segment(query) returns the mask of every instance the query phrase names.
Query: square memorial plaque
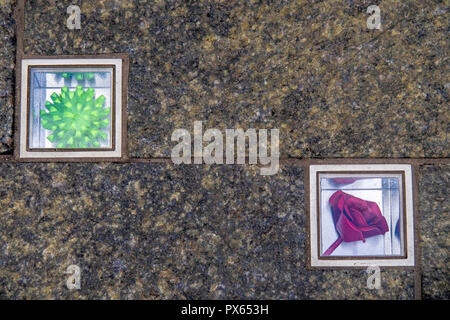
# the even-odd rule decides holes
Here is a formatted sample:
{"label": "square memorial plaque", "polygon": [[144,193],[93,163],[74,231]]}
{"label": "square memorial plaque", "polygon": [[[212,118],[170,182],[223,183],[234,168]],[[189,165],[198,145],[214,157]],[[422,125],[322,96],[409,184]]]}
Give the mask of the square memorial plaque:
{"label": "square memorial plaque", "polygon": [[414,266],[414,239],[412,173],[410,165],[387,164],[367,165],[310,165],[310,205],[310,233],[311,267],[320,267],[409,266]]}
{"label": "square memorial plaque", "polygon": [[98,57],[81,57],[36,57],[21,59],[20,105],[19,110],[19,146],[18,155],[20,159],[38,159],[43,160],[72,159],[122,159],[126,154],[126,103],[128,59],[125,55],[114,58]]}

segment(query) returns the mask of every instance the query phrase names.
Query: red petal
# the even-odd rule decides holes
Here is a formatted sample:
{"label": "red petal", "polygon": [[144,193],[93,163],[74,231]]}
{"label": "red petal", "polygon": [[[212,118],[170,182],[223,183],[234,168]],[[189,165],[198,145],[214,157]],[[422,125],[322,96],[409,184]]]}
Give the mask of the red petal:
{"label": "red petal", "polygon": [[353,219],[352,220],[356,227],[368,227],[369,225],[364,218],[363,214],[359,211],[355,209],[350,208],[350,215],[351,215]]}
{"label": "red petal", "polygon": [[365,240],[363,235],[361,231],[360,231],[347,219],[345,215],[341,215],[338,220],[336,226],[336,228],[343,241],[348,242],[358,241],[361,240]]}

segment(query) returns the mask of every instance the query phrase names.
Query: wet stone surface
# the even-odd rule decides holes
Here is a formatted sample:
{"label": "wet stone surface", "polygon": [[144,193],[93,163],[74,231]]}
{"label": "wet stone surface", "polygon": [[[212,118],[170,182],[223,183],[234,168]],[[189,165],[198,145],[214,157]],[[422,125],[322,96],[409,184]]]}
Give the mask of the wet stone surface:
{"label": "wet stone surface", "polygon": [[15,33],[15,22],[13,18],[13,10],[15,1],[9,0],[0,0],[0,80],[0,154],[11,154],[13,146],[13,129],[14,95],[14,86],[15,76],[14,72],[16,48]]}
{"label": "wet stone surface", "polygon": [[[175,143],[169,141],[174,128],[193,129],[193,122],[202,120],[204,129],[213,128],[279,128],[281,157],[309,158],[314,157],[448,157],[448,97],[450,86],[447,58],[448,7],[441,1],[382,1],[382,31],[366,30],[366,10],[372,1],[321,1],[313,5],[298,1],[125,1],[113,0],[79,1],[34,0],[25,2],[25,54],[41,55],[112,53],[127,52],[130,56],[128,140],[130,157],[168,157]],[[366,270],[307,271],[306,221],[302,167],[282,165],[279,174],[262,177],[257,166],[179,166],[153,163],[103,164],[9,163],[0,157],[0,298],[11,299],[169,299],[414,299],[414,271],[382,270],[381,290],[368,290]],[[422,166],[420,172],[420,202],[424,298],[449,299],[448,242],[448,166]],[[15,45],[12,0],[0,0],[0,153],[12,153]],[[67,9],[70,4],[79,4],[82,12],[82,30],[66,29]],[[66,289],[67,267],[74,264],[81,267],[81,290]]]}
{"label": "wet stone surface", "polygon": [[[280,174],[270,177],[260,176],[258,168],[251,166],[174,166],[162,164],[12,164],[1,163],[0,168],[0,216],[2,223],[0,234],[0,297],[18,299],[70,298],[145,299],[187,298],[192,299],[332,299],[373,299],[378,298],[409,299],[413,297],[413,273],[409,271],[382,271],[382,290],[367,290],[367,275],[364,270],[342,271],[310,271],[306,269],[306,219],[304,211],[303,169],[294,167],[283,167]],[[66,288],[66,268],[73,263],[81,268],[81,289],[71,291]]]}
{"label": "wet stone surface", "polygon": [[423,288],[423,297],[426,299],[444,299],[448,300],[450,297],[450,268],[448,262],[448,255],[450,247],[449,240],[450,228],[449,224],[450,218],[450,202],[448,196],[450,173],[450,165],[442,166],[425,166],[421,168],[420,187],[420,198],[419,198],[421,217],[421,239],[423,270],[422,284]]}
{"label": "wet stone surface", "polygon": [[71,31],[66,26],[66,9],[73,1],[26,1],[25,53],[43,55],[127,52],[130,56],[129,111],[129,145],[131,157],[168,157],[174,144],[169,140],[174,129],[185,128],[191,131],[195,120],[204,121],[204,128],[257,128],[278,128],[280,132],[280,149],[282,157],[448,157],[448,113],[449,78],[448,65],[445,61],[448,50],[446,35],[449,26],[448,7],[440,1],[385,1],[381,4],[382,30],[367,30],[367,7],[374,1],[322,1],[312,4],[299,1],[268,2],[264,1],[90,1],[79,2],[82,14],[82,29]]}

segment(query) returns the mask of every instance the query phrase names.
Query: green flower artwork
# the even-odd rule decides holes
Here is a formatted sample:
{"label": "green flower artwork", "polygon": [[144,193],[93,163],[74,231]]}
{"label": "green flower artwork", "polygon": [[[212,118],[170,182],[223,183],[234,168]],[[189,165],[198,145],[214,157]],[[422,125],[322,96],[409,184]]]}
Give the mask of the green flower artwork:
{"label": "green flower artwork", "polygon": [[68,87],[63,87],[60,94],[54,93],[51,96],[52,102],[46,101],[45,106],[48,111],[41,110],[40,115],[42,127],[53,132],[46,138],[51,142],[56,144],[56,148],[100,148],[100,141],[107,141],[107,135],[103,129],[108,128],[110,123],[109,119],[111,112],[111,108],[104,108],[106,98],[102,95],[95,100],[94,88],[89,88],[85,91],[82,86],[77,86],[74,91],[70,91]]}

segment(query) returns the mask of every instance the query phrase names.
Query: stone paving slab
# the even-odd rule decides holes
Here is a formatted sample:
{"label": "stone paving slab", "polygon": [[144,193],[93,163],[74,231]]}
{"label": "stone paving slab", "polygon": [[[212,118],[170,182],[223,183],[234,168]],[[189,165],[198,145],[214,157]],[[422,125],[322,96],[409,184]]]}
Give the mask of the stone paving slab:
{"label": "stone paving slab", "polygon": [[450,165],[444,165],[442,166],[425,166],[421,168],[420,187],[420,198],[419,198],[421,217],[421,239],[423,267],[423,297],[426,299],[450,299],[450,269],[448,261],[448,256],[450,248],[449,238],[450,230],[449,222],[450,220],[450,203],[448,195],[450,176]]}
{"label": "stone paving slab", "polygon": [[5,153],[12,153],[13,143],[13,129],[14,93],[14,85],[15,75],[14,73],[16,48],[15,33],[15,22],[12,15],[15,1],[9,0],[0,0],[0,85],[0,154]]}
{"label": "stone paving slab", "polygon": [[[71,298],[112,299],[166,299],[170,298],[205,299],[373,299],[378,298],[413,299],[413,271],[382,271],[382,290],[370,290],[366,288],[367,275],[364,270],[338,271],[310,271],[306,269],[306,220],[304,209],[303,168],[283,166],[280,174],[270,177],[262,177],[254,166],[174,166],[163,164],[27,164],[1,163],[0,168],[0,297],[11,299],[66,299]],[[69,291],[66,287],[66,268],[74,263],[81,268],[81,290]]]}
{"label": "stone paving slab", "polygon": [[69,31],[66,26],[66,8],[74,1],[26,1],[25,53],[43,55],[129,52],[131,60],[129,90],[129,148],[131,157],[168,157],[174,144],[169,140],[174,129],[185,128],[192,131],[194,120],[204,121],[204,128],[278,128],[281,132],[280,150],[282,157],[449,157],[448,102],[449,90],[448,43],[446,36],[449,25],[448,10],[444,3],[429,1],[381,1],[382,30],[368,30],[366,9],[374,1],[322,1],[318,2],[296,1],[129,1],[111,0],[85,1],[81,2],[82,30]]}

